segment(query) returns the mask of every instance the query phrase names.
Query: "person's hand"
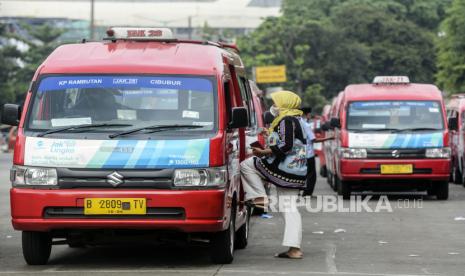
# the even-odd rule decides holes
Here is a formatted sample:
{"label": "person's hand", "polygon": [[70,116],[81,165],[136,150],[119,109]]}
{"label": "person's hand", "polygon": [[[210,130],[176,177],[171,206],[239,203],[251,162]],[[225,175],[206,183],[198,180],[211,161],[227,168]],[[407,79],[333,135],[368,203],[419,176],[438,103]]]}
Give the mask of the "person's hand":
{"label": "person's hand", "polygon": [[255,156],[260,157],[262,157],[267,155],[271,153],[271,150],[269,149],[262,149],[254,147],[252,147],[252,152]]}

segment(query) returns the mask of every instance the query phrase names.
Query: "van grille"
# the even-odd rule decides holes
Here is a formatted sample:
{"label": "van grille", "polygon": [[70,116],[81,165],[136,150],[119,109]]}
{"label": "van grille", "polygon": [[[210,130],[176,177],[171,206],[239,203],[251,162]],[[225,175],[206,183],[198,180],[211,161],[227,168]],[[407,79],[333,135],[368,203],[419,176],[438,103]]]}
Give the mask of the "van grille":
{"label": "van grille", "polygon": [[139,219],[143,218],[148,219],[162,219],[177,220],[181,220],[185,218],[185,213],[184,208],[172,207],[173,208],[161,207],[147,207],[147,211],[146,215],[96,215],[88,216],[84,215],[84,207],[48,207],[45,208],[43,217],[49,219],[57,218],[82,219]]}
{"label": "van grille", "polygon": [[367,149],[367,158],[372,159],[423,159],[426,157],[425,154],[426,150],[424,149]]}

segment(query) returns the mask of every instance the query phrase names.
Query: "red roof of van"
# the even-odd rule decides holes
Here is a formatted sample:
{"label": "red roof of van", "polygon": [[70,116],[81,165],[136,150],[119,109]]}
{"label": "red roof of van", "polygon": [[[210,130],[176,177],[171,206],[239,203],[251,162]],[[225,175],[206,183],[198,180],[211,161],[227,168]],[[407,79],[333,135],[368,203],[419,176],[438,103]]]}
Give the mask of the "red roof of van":
{"label": "red roof of van", "polygon": [[64,73],[117,73],[121,74],[148,73],[171,74],[210,75],[214,75],[223,70],[223,54],[228,56],[235,55],[215,45],[204,45],[200,43],[192,42],[151,42],[123,41],[109,42],[93,42],[63,45],[57,48],[44,62],[40,72],[41,74]]}
{"label": "red roof of van", "polygon": [[410,84],[379,85],[369,84],[356,84],[347,86],[344,91],[346,101],[355,101],[378,100],[440,100],[442,97],[442,93],[436,86],[428,84],[420,84],[412,83]]}

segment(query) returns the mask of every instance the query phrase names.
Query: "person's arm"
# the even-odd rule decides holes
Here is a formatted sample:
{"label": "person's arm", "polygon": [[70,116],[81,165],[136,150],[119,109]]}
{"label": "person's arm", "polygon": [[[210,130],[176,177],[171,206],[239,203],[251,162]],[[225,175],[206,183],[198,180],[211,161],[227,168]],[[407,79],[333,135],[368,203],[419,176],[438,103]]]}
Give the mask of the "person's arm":
{"label": "person's arm", "polygon": [[315,143],[321,143],[329,140],[333,140],[335,137],[333,136],[329,136],[331,137],[320,138],[316,138],[312,141]]}

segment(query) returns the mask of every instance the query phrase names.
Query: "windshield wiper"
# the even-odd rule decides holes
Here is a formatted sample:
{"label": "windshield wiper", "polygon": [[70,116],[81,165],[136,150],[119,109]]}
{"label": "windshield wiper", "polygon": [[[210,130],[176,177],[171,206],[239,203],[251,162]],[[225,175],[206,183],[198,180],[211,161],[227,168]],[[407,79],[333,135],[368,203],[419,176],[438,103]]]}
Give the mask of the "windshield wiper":
{"label": "windshield wiper", "polygon": [[362,132],[369,132],[374,131],[372,132],[383,131],[387,131],[394,132],[399,130],[400,129],[392,128],[370,128],[368,129],[349,129],[349,131]]}
{"label": "windshield wiper", "polygon": [[193,125],[184,125],[177,124],[173,125],[155,125],[137,128],[132,129],[125,131],[109,135],[109,138],[115,138],[119,136],[126,135],[134,133],[145,130],[149,130],[149,131],[145,133],[151,133],[172,129],[195,128],[203,128],[203,126]]}
{"label": "windshield wiper", "polygon": [[100,123],[98,124],[84,124],[71,126],[61,127],[63,128],[51,129],[46,131],[38,134],[37,137],[42,137],[49,134],[66,131],[69,130],[73,130],[86,128],[105,127],[124,127],[133,126],[130,124],[126,124],[106,123]]}
{"label": "windshield wiper", "polygon": [[409,131],[440,131],[443,129],[433,128],[428,128],[424,127],[426,128],[406,128],[397,130],[400,132]]}

